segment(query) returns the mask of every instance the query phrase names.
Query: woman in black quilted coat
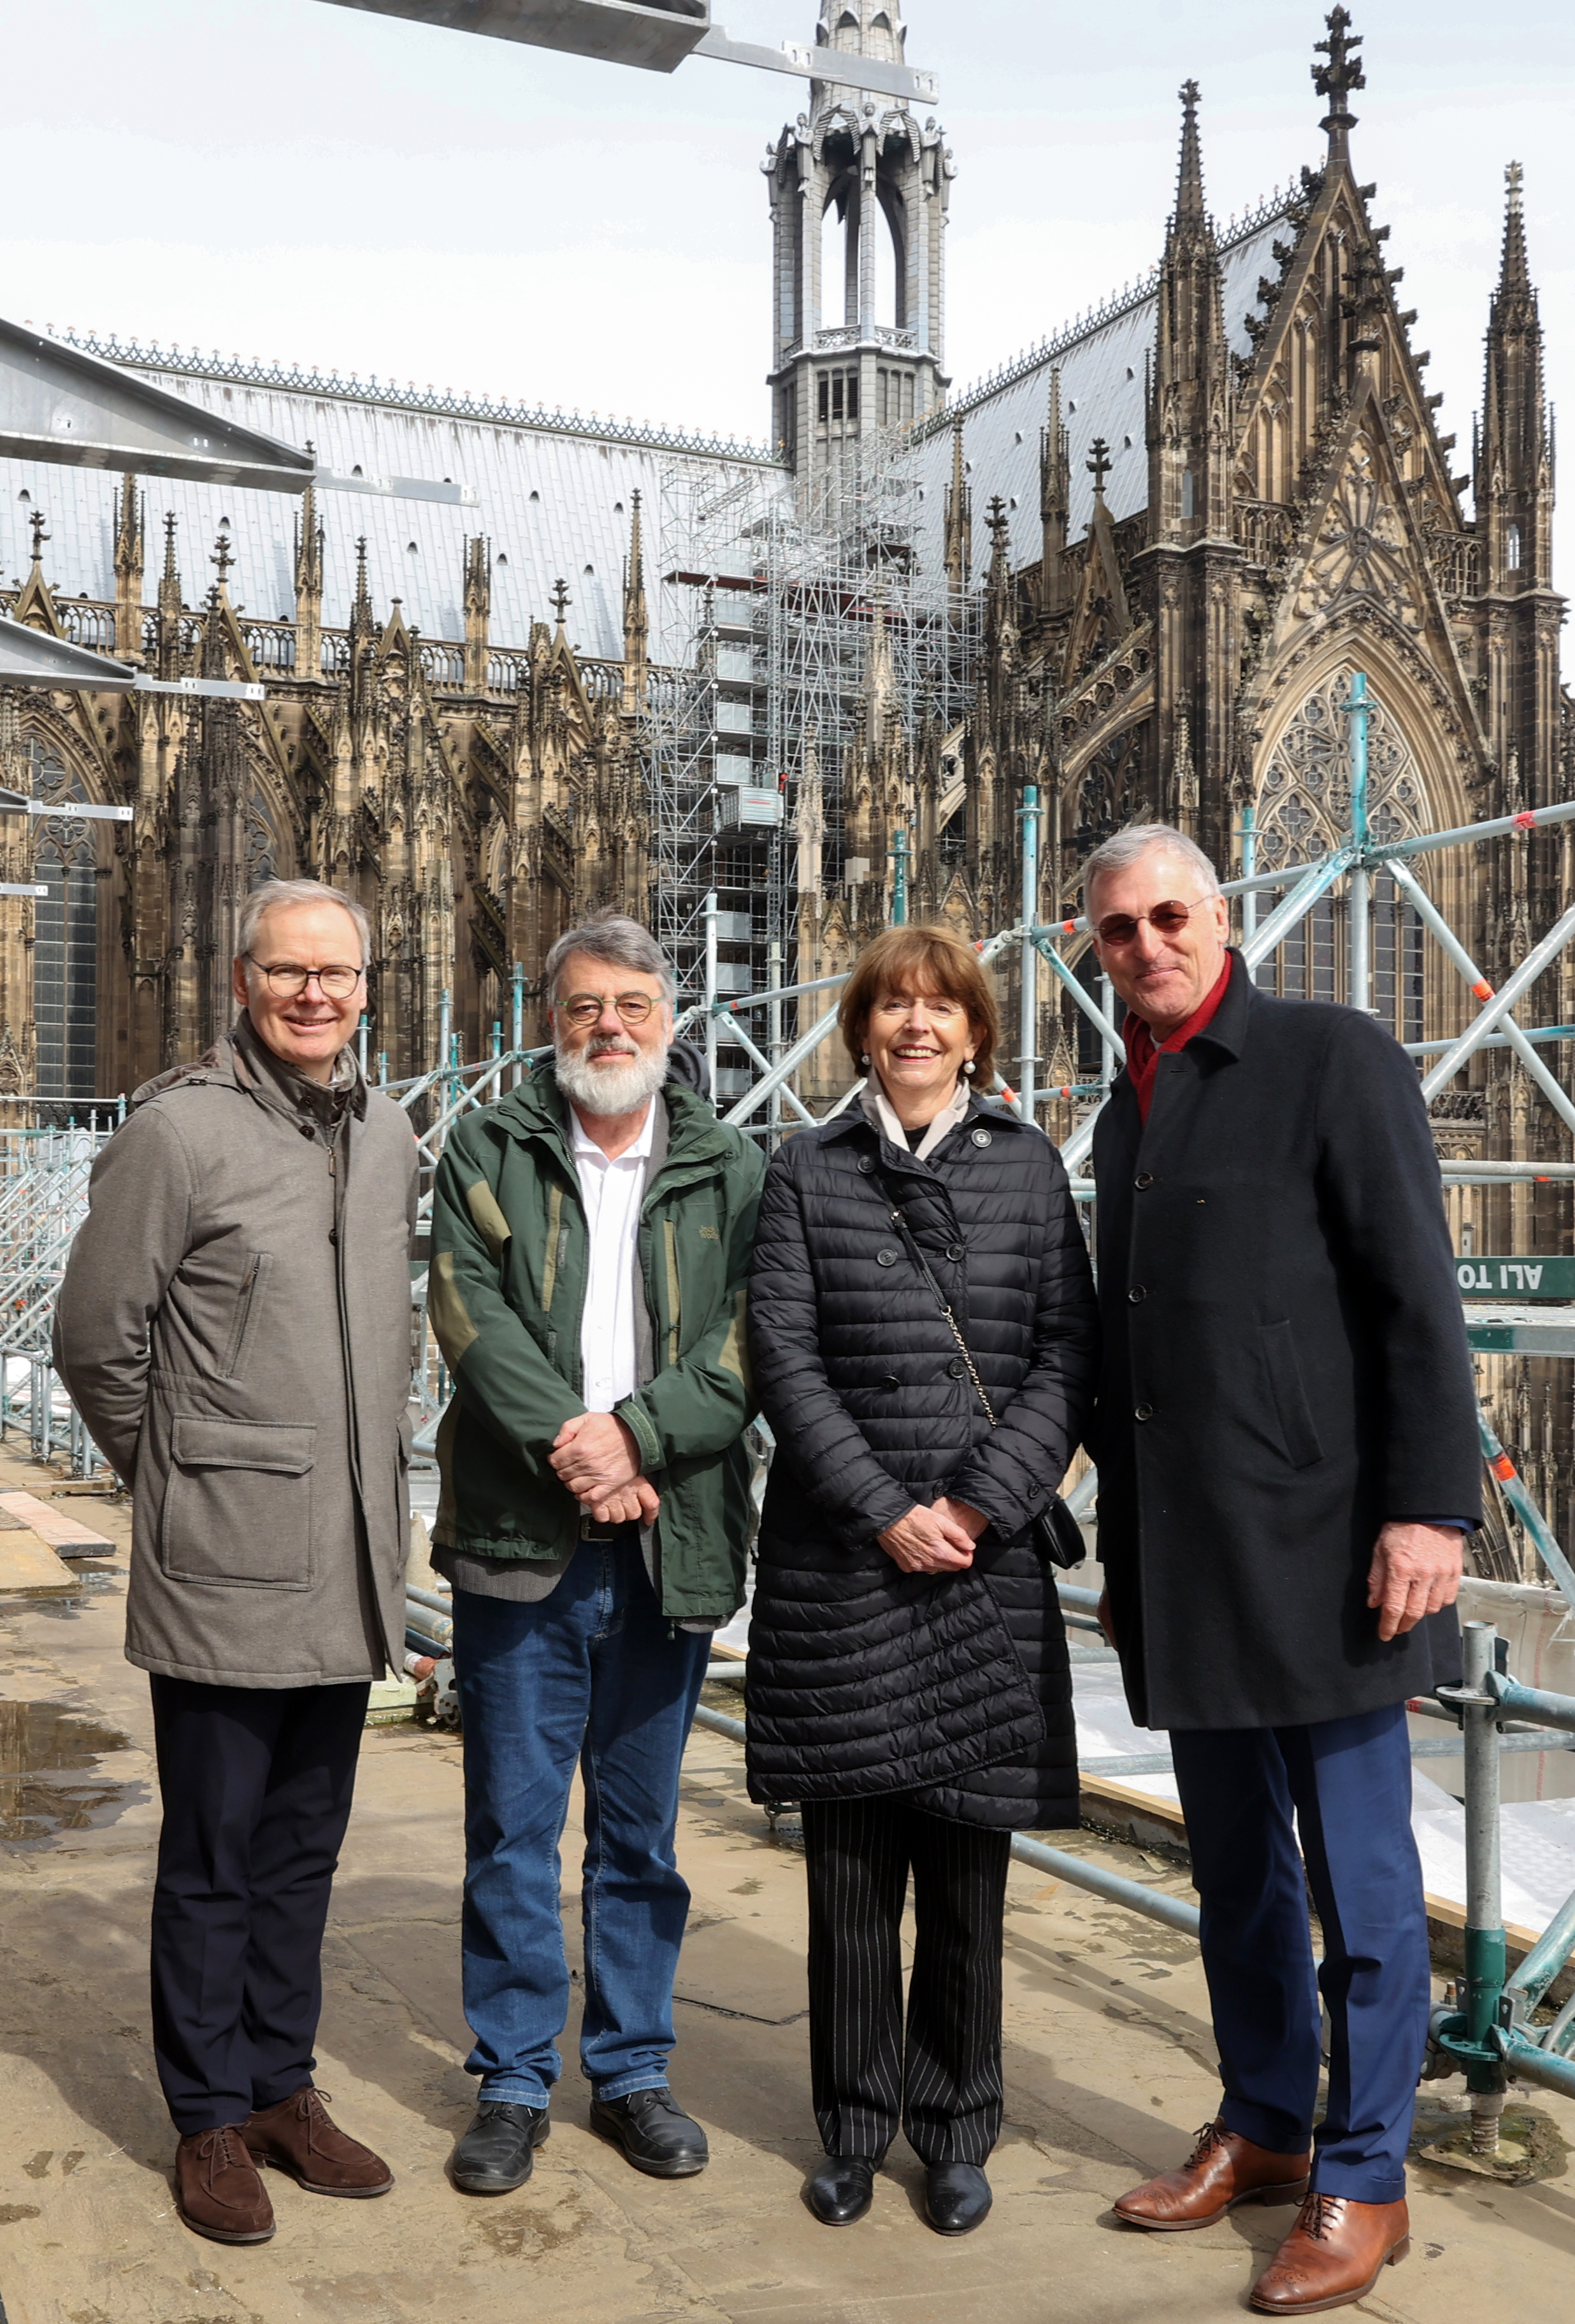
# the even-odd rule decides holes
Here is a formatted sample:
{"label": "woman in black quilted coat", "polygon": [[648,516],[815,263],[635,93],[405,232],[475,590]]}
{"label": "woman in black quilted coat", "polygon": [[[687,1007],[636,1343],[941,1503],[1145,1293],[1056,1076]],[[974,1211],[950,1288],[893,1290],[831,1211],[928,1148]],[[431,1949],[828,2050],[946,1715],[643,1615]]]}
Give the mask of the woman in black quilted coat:
{"label": "woman in black quilted coat", "polygon": [[[1067,1651],[1052,1576],[1037,1535],[1083,1426],[1094,1374],[1097,1331],[1090,1265],[1060,1156],[1040,1131],[975,1093],[990,1077],[998,1023],[992,991],[973,952],[946,929],[891,928],[866,949],[843,991],[841,1032],[867,1082],[860,1107],[784,1143],[766,1177],[749,1299],[754,1384],[777,1443],[762,1514],[748,1677],[750,1784],[756,1799],[802,1803],[810,1891],[809,1985],[814,2105],[826,2154],[806,2195],[825,2224],[849,2224],[870,2209],[874,2171],[899,2125],[926,2167],[926,2216],[941,2233],[966,2233],[990,2207],[984,2164],[1000,2130],[1001,1926],[1011,1831],[1076,1822],[1077,1781]],[[904,2036],[899,1926],[911,1870],[917,1936]]]}

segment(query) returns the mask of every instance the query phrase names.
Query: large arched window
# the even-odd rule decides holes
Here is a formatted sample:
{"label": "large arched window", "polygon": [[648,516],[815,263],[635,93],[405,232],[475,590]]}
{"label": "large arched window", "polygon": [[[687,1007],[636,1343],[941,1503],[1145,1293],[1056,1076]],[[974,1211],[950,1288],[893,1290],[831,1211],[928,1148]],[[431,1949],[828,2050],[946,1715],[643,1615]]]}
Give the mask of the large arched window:
{"label": "large arched window", "polygon": [[33,878],[48,890],[34,906],[33,1006],[36,1053],[36,1093],[42,1098],[86,1102],[97,1095],[97,876],[92,825],[69,814],[68,802],[88,798],[84,785],[36,738],[26,744],[34,798],[60,803],[67,811],[36,819],[33,825]]}
{"label": "large arched window", "polygon": [[[1309,696],[1276,744],[1260,784],[1257,808],[1257,868],[1263,872],[1315,862],[1345,838],[1350,816],[1349,714],[1350,670],[1342,668]],[[1372,1006],[1380,1020],[1403,1041],[1423,1038],[1423,933],[1419,921],[1387,874],[1378,873],[1371,884]],[[1343,1001],[1348,999],[1349,920],[1345,899],[1326,894],[1257,975],[1260,986],[1288,997]],[[1369,687],[1368,822],[1376,841],[1398,839],[1427,828],[1430,821],[1423,784],[1403,731]],[[1265,914],[1285,891],[1268,891],[1259,907]]]}

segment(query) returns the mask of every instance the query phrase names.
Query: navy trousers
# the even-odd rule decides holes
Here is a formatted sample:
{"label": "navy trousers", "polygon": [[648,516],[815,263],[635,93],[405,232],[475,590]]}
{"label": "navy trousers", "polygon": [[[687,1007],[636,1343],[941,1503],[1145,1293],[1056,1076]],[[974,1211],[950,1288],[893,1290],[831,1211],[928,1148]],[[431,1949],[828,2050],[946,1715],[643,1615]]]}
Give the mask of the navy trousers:
{"label": "navy trousers", "polygon": [[[1225,2088],[1220,2116],[1226,2127],[1279,2154],[1313,2149],[1312,2186],[1326,2194],[1370,2202],[1393,2202],[1405,2195],[1405,2158],[1425,2045],[1432,1987],[1421,1869],[1410,1824],[1411,1765],[1404,1705],[1306,1727],[1173,1732],[1172,1750],[1201,1904],[1201,1941]],[[1320,2064],[1319,1987],[1331,2021],[1328,2095],[1323,2121],[1312,2130]],[[1323,1930],[1323,1962],[1315,1980],[1308,1923],[1307,1886]]]}
{"label": "navy trousers", "polygon": [[349,1813],[370,1686],[365,1682],[274,1690],[203,1683],[153,1674],[151,1687],[163,1814],[152,1917],[152,1992],[154,2052],[161,2083],[174,2124],[182,2136],[235,2123],[291,2095],[310,2080],[321,1997],[320,1954],[334,1874]]}

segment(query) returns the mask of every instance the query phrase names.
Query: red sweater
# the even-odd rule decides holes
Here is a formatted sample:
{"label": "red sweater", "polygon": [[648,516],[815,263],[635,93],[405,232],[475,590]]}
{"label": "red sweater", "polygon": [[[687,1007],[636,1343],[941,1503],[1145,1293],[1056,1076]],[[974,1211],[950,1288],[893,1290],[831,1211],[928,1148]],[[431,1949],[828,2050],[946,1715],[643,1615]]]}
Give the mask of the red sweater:
{"label": "red sweater", "polygon": [[1141,1120],[1146,1126],[1151,1105],[1159,1052],[1181,1049],[1209,1024],[1220,1004],[1230,982],[1232,962],[1229,954],[1219,980],[1196,1010],[1157,1045],[1147,1022],[1128,1010],[1122,1030],[1127,1054],[1127,1069],[1137,1096]]}

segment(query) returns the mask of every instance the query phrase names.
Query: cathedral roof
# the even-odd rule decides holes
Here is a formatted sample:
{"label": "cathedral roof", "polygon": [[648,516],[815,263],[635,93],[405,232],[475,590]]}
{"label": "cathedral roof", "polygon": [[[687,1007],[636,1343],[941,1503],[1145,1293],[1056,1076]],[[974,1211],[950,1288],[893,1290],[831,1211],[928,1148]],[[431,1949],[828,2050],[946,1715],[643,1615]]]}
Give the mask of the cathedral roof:
{"label": "cathedral roof", "polygon": [[[431,639],[463,639],[466,537],[486,535],[492,547],[491,638],[501,646],[527,643],[531,621],[548,618],[554,584],[561,576],[572,595],[568,635],[586,655],[616,658],[622,653],[621,594],[633,493],[643,493],[649,542],[664,474],[677,468],[787,475],[760,446],[464,398],[372,388],[330,376],[219,361],[157,367],[145,349],[78,340],[201,406],[286,442],[313,445],[320,466],[339,474],[453,481],[474,495],[466,505],[331,489],[316,494],[325,535],[323,623],[346,627],[356,576],[356,540],[366,537],[369,592],[381,617],[398,597],[407,623]],[[233,548],[230,599],[257,619],[293,618],[298,495],[152,477],[144,484],[151,541],[166,510],[179,518],[178,555],[187,603],[199,604],[213,577],[208,562],[223,518]],[[118,478],[101,471],[9,460],[0,466],[0,586],[29,570],[29,518],[39,509],[49,520],[44,573],[65,595],[112,600]],[[151,549],[143,596],[153,597],[157,567]],[[682,644],[651,636],[654,656]]]}
{"label": "cathedral roof", "polygon": [[[1069,539],[1081,539],[1092,513],[1092,483],[1085,463],[1093,438],[1104,437],[1112,458],[1105,486],[1106,503],[1117,523],[1147,505],[1148,478],[1145,411],[1146,367],[1152,359],[1156,328],[1156,276],[1130,295],[1119,296],[957,397],[914,432],[907,461],[923,493],[915,512],[920,553],[927,567],[943,562],[944,497],[952,475],[953,424],[961,417],[976,521],[975,564],[984,552],[983,510],[997,493],[1008,503],[1012,563],[1035,564],[1041,555],[1040,455],[1053,370],[1060,373],[1063,413],[1068,431],[1071,475]],[[1257,308],[1258,276],[1278,272],[1270,246],[1285,224],[1285,207],[1277,200],[1263,204],[1220,241],[1224,320],[1230,348],[1242,355],[1252,351],[1245,319]]]}

